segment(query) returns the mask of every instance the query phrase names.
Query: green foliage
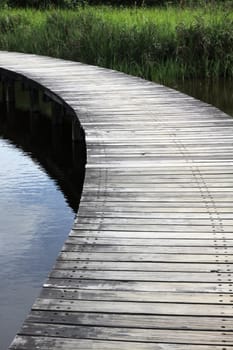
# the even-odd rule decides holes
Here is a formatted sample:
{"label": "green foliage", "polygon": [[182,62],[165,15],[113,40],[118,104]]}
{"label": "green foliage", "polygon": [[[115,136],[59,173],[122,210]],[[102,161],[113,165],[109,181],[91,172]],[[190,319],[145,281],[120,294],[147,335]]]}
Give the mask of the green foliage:
{"label": "green foliage", "polygon": [[44,9],[52,7],[65,8],[69,9],[74,8],[79,5],[85,3],[85,0],[0,0],[0,7],[4,7],[21,8],[29,8]]}
{"label": "green foliage", "polygon": [[190,75],[194,75],[197,71],[197,67],[191,63],[194,62],[198,62],[198,73],[203,76],[207,77],[230,76],[232,75],[233,61],[233,19],[227,16],[224,16],[223,21],[219,22],[214,20],[209,24],[205,24],[202,19],[198,19],[188,27],[180,24],[177,28],[177,40],[178,44],[177,49],[177,58],[180,65],[187,64]]}
{"label": "green foliage", "polygon": [[35,53],[59,57],[116,69],[148,79],[164,82],[193,77],[207,77],[211,78],[226,77],[233,78],[233,12],[218,6],[179,9],[179,7],[155,8],[119,8],[79,6],[76,10],[64,10],[58,9],[39,11],[41,10],[28,10],[5,9],[0,12],[0,49]]}
{"label": "green foliage", "polygon": [[80,5],[100,5],[123,6],[136,6],[140,7],[151,6],[159,6],[176,5],[180,5],[181,7],[186,6],[194,6],[205,5],[209,3],[217,3],[215,4],[224,3],[232,3],[232,0],[0,0],[0,5],[6,5],[12,7],[19,7],[23,8],[30,7],[32,8],[43,9],[52,7],[69,8],[67,9],[74,8]]}

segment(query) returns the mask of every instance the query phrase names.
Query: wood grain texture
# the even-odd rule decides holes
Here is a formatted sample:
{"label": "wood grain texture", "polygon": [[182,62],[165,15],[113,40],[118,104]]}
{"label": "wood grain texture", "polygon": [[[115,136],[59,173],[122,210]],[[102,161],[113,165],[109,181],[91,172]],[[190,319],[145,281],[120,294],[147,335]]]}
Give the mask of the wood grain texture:
{"label": "wood grain texture", "polygon": [[10,348],[17,350],[88,350],[229,350],[233,349],[233,233],[233,119],[213,107],[169,88],[107,69],[46,57],[16,53],[0,52],[0,72],[15,74],[39,85],[55,100],[72,108],[85,132],[87,159],[84,187],[78,214],[72,229],[44,286],[32,309]]}

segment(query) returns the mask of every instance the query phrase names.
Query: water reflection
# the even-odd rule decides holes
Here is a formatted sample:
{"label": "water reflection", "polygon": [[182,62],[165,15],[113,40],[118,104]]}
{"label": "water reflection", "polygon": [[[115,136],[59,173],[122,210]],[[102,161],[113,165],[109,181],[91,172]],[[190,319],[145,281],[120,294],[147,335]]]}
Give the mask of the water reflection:
{"label": "water reflection", "polygon": [[233,81],[227,80],[221,80],[216,81],[201,80],[181,81],[169,85],[174,88],[198,99],[213,105],[228,114],[233,116]]}
{"label": "water reflection", "polygon": [[[42,118],[42,125],[38,125],[38,130],[48,130],[46,135],[45,131],[37,138],[33,137],[28,131],[28,113],[17,112],[15,123],[9,127],[5,116],[1,115],[0,132],[0,267],[0,349],[6,349],[26,316],[40,289],[42,284],[57,256],[73,222],[81,191],[83,174],[83,166],[73,167],[70,137],[66,139],[65,134],[60,139],[61,143],[58,145],[60,153],[58,153],[48,128],[44,129],[46,120]],[[50,177],[42,168],[46,169]],[[79,146],[77,152],[81,152]],[[62,188],[64,194],[60,193]]]}

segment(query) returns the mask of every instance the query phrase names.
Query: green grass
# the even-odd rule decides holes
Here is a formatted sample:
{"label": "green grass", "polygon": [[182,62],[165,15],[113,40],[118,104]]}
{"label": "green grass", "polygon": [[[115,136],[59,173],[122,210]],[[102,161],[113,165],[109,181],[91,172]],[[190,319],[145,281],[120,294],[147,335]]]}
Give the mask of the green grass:
{"label": "green grass", "polygon": [[120,70],[130,74],[137,75],[151,80],[169,83],[178,79],[195,78],[233,78],[233,11],[222,7],[209,7],[183,9],[176,7],[160,8],[133,8],[89,7],[79,8],[75,10],[53,10],[45,11],[9,9],[1,10],[0,15],[0,49],[5,50],[27,52],[59,57]]}

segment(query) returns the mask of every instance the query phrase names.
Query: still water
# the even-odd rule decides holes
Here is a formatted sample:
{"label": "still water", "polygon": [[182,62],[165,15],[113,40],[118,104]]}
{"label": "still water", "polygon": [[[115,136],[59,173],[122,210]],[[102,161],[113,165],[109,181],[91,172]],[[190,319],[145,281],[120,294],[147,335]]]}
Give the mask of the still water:
{"label": "still water", "polygon": [[[26,316],[51,268],[72,225],[75,216],[74,212],[75,206],[72,210],[60,189],[63,185],[64,192],[67,196],[65,176],[60,167],[58,173],[63,173],[59,186],[45,171],[36,159],[41,157],[46,160],[44,166],[51,169],[54,162],[48,154],[39,155],[34,146],[32,153],[23,151],[19,145],[20,141],[27,149],[28,142],[26,137],[13,137],[9,131],[0,126],[0,267],[0,350],[6,350]],[[15,141],[9,141],[6,137],[13,138]],[[51,150],[51,146],[46,146],[47,150]],[[65,168],[71,173],[66,163]],[[57,170],[57,165],[53,167]],[[72,198],[69,199],[72,204]]]}

